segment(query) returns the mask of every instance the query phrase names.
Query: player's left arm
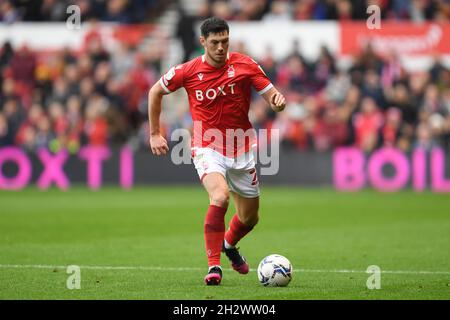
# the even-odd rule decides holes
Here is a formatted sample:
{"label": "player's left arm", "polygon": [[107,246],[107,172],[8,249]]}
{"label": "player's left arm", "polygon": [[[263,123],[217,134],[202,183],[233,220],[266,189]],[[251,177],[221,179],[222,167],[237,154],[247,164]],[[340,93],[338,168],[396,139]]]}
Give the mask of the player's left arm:
{"label": "player's left arm", "polygon": [[281,94],[274,86],[267,91],[261,95],[270,106],[275,112],[280,112],[284,110],[286,106],[286,100],[283,94]]}
{"label": "player's left arm", "polygon": [[248,68],[250,68],[251,80],[253,86],[257,91],[265,100],[275,112],[283,111],[286,106],[286,100],[284,96],[275,88],[259,64],[254,60],[250,58],[248,62]]}

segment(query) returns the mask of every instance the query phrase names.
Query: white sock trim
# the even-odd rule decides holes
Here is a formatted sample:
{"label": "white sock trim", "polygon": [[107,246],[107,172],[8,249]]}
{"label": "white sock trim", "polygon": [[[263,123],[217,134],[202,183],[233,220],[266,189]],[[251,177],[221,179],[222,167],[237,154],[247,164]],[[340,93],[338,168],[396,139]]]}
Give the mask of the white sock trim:
{"label": "white sock trim", "polygon": [[225,240],[224,241],[224,245],[226,249],[231,249],[236,247],[231,245]]}
{"label": "white sock trim", "polygon": [[222,269],[220,265],[212,265],[214,266],[210,266],[208,269],[208,273],[212,268],[218,267],[221,271]]}

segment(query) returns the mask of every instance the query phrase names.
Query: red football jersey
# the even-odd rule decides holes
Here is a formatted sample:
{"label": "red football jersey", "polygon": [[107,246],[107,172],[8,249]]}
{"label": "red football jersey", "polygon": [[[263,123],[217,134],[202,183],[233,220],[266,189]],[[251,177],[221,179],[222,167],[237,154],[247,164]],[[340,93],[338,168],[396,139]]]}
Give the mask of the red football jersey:
{"label": "red football jersey", "polygon": [[[160,84],[167,93],[173,92],[184,86],[188,95],[190,110],[194,124],[194,134],[192,142],[193,147],[210,147],[228,156],[235,156],[239,153],[248,151],[251,145],[256,143],[254,131],[248,117],[251,97],[251,87],[253,86],[258,93],[262,94],[274,87],[257,62],[242,53],[229,53],[225,65],[219,68],[209,65],[203,55],[183,64],[172,67],[160,80]],[[243,131],[246,136],[245,142],[241,145],[241,139],[237,142],[233,135],[242,137]]]}

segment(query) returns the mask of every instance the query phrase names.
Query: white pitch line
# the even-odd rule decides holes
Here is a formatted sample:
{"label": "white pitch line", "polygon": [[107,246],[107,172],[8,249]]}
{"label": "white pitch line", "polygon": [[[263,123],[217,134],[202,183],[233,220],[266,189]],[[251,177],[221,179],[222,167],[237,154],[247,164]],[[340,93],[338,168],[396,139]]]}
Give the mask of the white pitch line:
{"label": "white pitch line", "polygon": [[[204,271],[206,268],[186,267],[168,267],[146,266],[85,266],[79,265],[80,269],[103,270],[127,270],[162,271]],[[55,265],[28,265],[6,264],[0,264],[0,269],[65,269],[69,266]],[[450,271],[425,271],[403,270],[381,270],[381,273],[388,274],[417,274],[446,275],[450,275]],[[294,269],[294,272],[315,273],[367,273],[363,270],[333,269],[328,270],[324,269]],[[226,269],[223,271],[232,271],[232,269]],[[256,271],[256,269],[250,269],[250,271]]]}

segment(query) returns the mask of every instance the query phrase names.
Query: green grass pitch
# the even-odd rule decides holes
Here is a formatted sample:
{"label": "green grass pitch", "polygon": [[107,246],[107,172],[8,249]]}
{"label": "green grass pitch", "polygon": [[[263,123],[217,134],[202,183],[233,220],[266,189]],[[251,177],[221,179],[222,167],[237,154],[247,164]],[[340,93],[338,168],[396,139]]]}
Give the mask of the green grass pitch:
{"label": "green grass pitch", "polygon": [[[251,271],[248,275],[241,275],[231,270],[226,257],[222,256],[224,276],[220,287],[207,287],[202,282],[207,269],[203,238],[203,220],[208,204],[207,196],[200,186],[180,187],[156,187],[137,187],[128,192],[110,186],[94,192],[81,187],[74,187],[66,192],[53,189],[46,192],[31,188],[18,192],[0,191],[0,299],[289,299],[450,299],[450,196],[443,194],[404,192],[388,194],[368,190],[356,193],[339,193],[329,189],[308,189],[296,187],[262,187],[260,217],[260,224],[238,244],[250,263]],[[272,253],[284,254],[292,263],[295,271],[291,283],[286,288],[267,288],[259,284],[255,270],[261,258]],[[370,264],[381,267],[381,289],[371,291],[365,286],[369,275],[365,272]],[[81,289],[69,290],[66,286],[68,265],[78,265],[81,269]],[[234,211],[232,203],[226,217],[227,224]]]}

